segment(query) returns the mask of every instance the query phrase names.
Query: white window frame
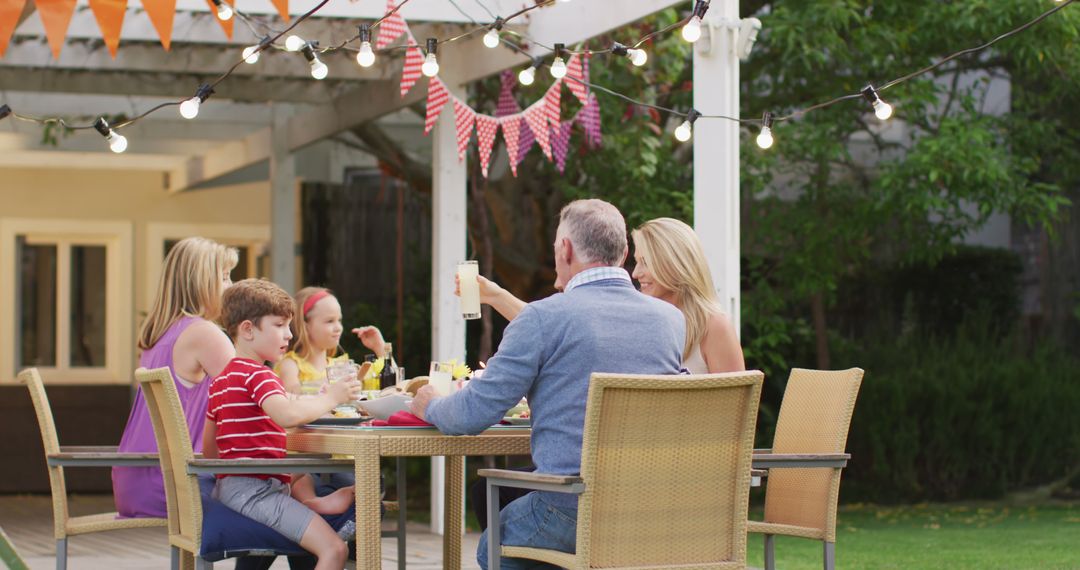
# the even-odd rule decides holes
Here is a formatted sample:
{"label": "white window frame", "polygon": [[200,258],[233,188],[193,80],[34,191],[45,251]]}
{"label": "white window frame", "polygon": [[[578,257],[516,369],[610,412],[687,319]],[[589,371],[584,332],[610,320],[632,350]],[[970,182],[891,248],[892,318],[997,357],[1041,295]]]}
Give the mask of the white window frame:
{"label": "white window frame", "polygon": [[[30,243],[57,243],[61,246],[58,251],[57,285],[56,366],[38,368],[46,384],[130,384],[133,358],[133,308],[132,223],[124,221],[95,221],[46,219],[0,218],[0,265],[5,269],[0,272],[0,383],[13,383],[16,378],[16,340],[17,334],[16,311],[16,243],[18,236],[25,236]],[[106,248],[106,317],[105,363],[103,367],[74,367],[70,365],[69,324],[71,289],[69,259],[70,245],[100,245]]]}

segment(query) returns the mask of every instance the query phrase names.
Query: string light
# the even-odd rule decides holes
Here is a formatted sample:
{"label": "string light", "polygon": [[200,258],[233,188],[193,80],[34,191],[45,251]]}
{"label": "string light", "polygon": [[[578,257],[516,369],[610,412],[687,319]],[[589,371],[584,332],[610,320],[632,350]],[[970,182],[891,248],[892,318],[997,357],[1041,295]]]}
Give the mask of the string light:
{"label": "string light", "polygon": [[358,36],[361,43],[356,59],[357,63],[362,67],[369,67],[374,64],[376,57],[370,43],[371,35],[370,26],[367,24],[361,24],[359,27],[359,32]]}
{"label": "string light", "polygon": [[245,48],[242,52],[242,56],[244,60],[247,64],[253,65],[257,63],[260,57],[260,45],[253,45]]}
{"label": "string light", "polygon": [[286,50],[292,52],[296,52],[302,50],[307,43],[303,38],[297,35],[293,34],[293,35],[288,36],[285,42],[285,46]]}
{"label": "string light", "polygon": [[565,45],[561,43],[556,43],[554,46],[554,50],[555,56],[552,64],[550,68],[550,73],[554,79],[560,79],[566,76],[567,71],[567,67],[562,57],[561,57],[565,49]]}
{"label": "string light", "polygon": [[497,17],[489,30],[483,37],[483,42],[486,47],[494,49],[498,47],[501,42],[500,31],[503,25],[503,20],[501,17]]}
{"label": "string light", "polygon": [[127,149],[128,145],[127,139],[114,131],[103,117],[97,119],[93,126],[105,139],[112,151],[117,154],[122,153]]}
{"label": "string light", "polygon": [[648,53],[643,49],[635,48],[631,48],[617,42],[616,41],[610,51],[614,54],[627,57],[634,66],[641,67],[648,61]]}
{"label": "string light", "polygon": [[867,85],[861,92],[863,97],[872,104],[876,117],[880,120],[884,121],[888,119],[892,116],[893,110],[892,106],[887,103],[880,98],[877,92],[872,85]]}
{"label": "string light", "polygon": [[771,130],[773,119],[773,114],[767,111],[763,113],[762,122],[762,128],[756,139],[756,142],[759,147],[763,149],[768,149],[773,145],[774,141]]}
{"label": "string light", "polygon": [[535,80],[535,70],[542,64],[542,60],[540,58],[534,57],[530,66],[520,71],[518,75],[519,82],[524,86],[528,86],[533,84]]}
{"label": "string light", "polygon": [[201,84],[198,88],[195,96],[181,103],[179,107],[179,112],[182,117],[189,120],[197,117],[201,104],[214,93],[213,89],[207,84]]}
{"label": "string light", "polygon": [[222,0],[211,0],[216,8],[216,13],[219,20],[224,21],[230,20],[234,14],[234,9],[227,3]]}
{"label": "string light", "polygon": [[696,0],[692,15],[682,29],[681,34],[684,40],[688,42],[693,43],[699,40],[702,32],[701,30],[702,20],[709,7],[709,2],[705,0]]}
{"label": "string light", "polygon": [[427,55],[424,62],[421,67],[421,70],[424,76],[433,77],[437,75],[439,71],[439,66],[436,55],[438,42],[437,38],[428,38],[426,43],[427,49]]}
{"label": "string light", "polygon": [[301,49],[304,56],[308,61],[311,69],[310,73],[313,78],[317,80],[325,79],[328,75],[329,70],[327,65],[320,60],[314,49],[317,45],[317,42],[307,42]]}
{"label": "string light", "polygon": [[675,129],[674,135],[677,140],[681,142],[686,142],[690,140],[692,136],[692,125],[701,114],[696,110],[691,108],[686,116],[686,120]]}

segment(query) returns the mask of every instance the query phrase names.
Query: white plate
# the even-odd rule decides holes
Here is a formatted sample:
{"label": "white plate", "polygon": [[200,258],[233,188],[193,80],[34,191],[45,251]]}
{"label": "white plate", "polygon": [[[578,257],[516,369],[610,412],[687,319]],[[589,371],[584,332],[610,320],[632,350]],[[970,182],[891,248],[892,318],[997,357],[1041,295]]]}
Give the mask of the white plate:
{"label": "white plate", "polygon": [[374,399],[355,402],[355,405],[366,412],[366,414],[375,418],[385,420],[391,415],[399,411],[408,411],[412,398],[411,396],[399,394],[395,394]]}

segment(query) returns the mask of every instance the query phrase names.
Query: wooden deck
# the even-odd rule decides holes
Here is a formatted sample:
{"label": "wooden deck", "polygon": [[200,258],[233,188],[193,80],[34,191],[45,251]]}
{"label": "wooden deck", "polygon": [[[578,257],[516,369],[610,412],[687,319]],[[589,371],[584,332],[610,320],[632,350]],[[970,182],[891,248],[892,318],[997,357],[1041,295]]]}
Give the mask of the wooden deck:
{"label": "wooden deck", "polygon": [[[94,569],[123,570],[169,568],[169,552],[164,528],[126,530],[69,537],[69,568],[73,570]],[[0,495],[0,525],[10,537],[21,555],[33,570],[53,570],[55,566],[55,542],[53,538],[51,498],[40,495],[26,496]],[[410,570],[434,570],[442,568],[441,537],[430,533],[425,525],[414,524],[409,526],[406,563]],[[74,495],[70,502],[73,516],[114,510],[111,495]],[[465,536],[462,550],[465,554],[462,566],[463,570],[479,569],[474,556],[479,538],[479,533],[470,533]],[[396,545],[394,539],[387,538],[383,540],[383,569],[397,569]],[[280,559],[271,567],[276,570],[288,568],[287,561]],[[221,568],[232,568],[232,561],[222,561],[215,566]]]}

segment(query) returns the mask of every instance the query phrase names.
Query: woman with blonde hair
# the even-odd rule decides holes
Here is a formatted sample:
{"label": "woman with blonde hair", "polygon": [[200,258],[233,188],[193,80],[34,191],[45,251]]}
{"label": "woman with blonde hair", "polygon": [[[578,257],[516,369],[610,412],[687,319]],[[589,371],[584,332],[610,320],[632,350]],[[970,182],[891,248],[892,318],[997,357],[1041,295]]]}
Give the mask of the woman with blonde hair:
{"label": "woman with blonde hair", "polygon": [[[214,321],[219,317],[224,290],[231,284],[230,272],[238,263],[238,251],[199,236],[178,241],[165,258],[154,301],[139,334],[140,368],[169,368],[180,396],[195,452],[201,452],[202,434],[207,406],[209,379],[219,374],[236,353],[231,341]],[[166,502],[161,471],[158,467],[114,467],[112,473],[114,495],[118,513],[123,517],[166,517]],[[145,399],[140,387],[137,393],[118,450],[122,452],[157,453],[157,446]]]}

